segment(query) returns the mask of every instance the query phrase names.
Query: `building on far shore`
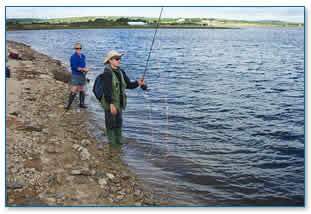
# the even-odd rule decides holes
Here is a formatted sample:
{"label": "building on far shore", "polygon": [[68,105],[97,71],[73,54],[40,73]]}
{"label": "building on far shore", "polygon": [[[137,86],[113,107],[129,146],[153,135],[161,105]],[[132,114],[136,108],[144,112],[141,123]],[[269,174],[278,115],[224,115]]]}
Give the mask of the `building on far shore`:
{"label": "building on far shore", "polygon": [[128,22],[129,25],[146,25],[146,23],[144,22],[139,22],[131,21],[133,22]]}

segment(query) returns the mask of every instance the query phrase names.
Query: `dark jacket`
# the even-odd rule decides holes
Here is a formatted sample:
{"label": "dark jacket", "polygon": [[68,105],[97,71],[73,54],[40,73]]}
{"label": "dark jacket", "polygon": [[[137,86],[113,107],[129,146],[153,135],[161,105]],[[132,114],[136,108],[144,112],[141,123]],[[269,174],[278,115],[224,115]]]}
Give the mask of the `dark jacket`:
{"label": "dark jacket", "polygon": [[[104,98],[107,103],[111,104],[112,102],[112,73],[110,72],[104,72],[104,77],[103,75],[104,83]],[[134,89],[138,87],[139,86],[137,81],[131,81],[123,70],[119,68],[119,71],[122,72],[124,79],[127,85],[126,89]],[[120,106],[123,106],[123,98],[122,89],[120,86]],[[108,70],[111,70],[115,73],[119,81],[120,83],[121,81],[121,77],[117,70],[113,70],[112,68]],[[105,69],[107,69],[106,67]]]}

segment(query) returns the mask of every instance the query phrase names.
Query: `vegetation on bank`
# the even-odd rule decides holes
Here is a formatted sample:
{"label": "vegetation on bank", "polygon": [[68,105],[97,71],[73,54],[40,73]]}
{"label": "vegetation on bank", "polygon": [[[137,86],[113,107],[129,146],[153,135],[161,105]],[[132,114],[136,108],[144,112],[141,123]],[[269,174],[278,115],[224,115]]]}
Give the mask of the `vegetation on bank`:
{"label": "vegetation on bank", "polygon": [[[93,16],[88,17],[73,17],[67,18],[45,19],[33,19],[29,18],[25,19],[6,19],[6,30],[22,30],[45,29],[72,29],[95,28],[154,28],[159,18],[141,17],[132,17],[110,16],[99,17]],[[291,23],[272,20],[256,21],[236,20],[232,20],[208,18],[162,18],[160,24],[161,29],[162,28],[227,28],[247,26],[270,27],[303,27],[304,23]]]}

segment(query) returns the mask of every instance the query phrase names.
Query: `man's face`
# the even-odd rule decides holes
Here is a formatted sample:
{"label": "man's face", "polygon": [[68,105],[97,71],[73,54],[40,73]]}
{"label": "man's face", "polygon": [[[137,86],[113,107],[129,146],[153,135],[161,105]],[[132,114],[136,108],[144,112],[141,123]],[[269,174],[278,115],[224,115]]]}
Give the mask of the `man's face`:
{"label": "man's face", "polygon": [[120,65],[121,57],[112,57],[109,61],[112,67],[119,67]]}
{"label": "man's face", "polygon": [[81,53],[82,48],[75,48],[75,51],[79,56]]}

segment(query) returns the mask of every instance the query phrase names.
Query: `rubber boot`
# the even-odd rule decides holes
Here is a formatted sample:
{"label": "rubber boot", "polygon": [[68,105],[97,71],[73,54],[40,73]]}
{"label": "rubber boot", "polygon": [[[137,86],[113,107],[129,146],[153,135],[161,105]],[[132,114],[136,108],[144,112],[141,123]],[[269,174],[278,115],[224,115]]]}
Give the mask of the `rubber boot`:
{"label": "rubber boot", "polygon": [[69,96],[69,98],[67,106],[64,108],[68,111],[69,110],[71,105],[75,98],[76,94],[76,93],[71,92]]}
{"label": "rubber boot", "polygon": [[84,102],[85,98],[85,95],[84,91],[80,91],[79,97],[80,101],[80,108],[87,108],[87,107]]}

